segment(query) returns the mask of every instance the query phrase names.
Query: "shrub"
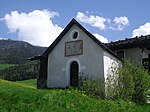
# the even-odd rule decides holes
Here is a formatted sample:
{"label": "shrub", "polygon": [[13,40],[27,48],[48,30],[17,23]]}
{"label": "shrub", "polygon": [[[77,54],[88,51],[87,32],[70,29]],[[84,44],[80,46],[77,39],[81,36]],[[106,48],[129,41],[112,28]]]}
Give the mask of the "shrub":
{"label": "shrub", "polygon": [[150,101],[149,97],[150,99],[150,77],[148,71],[143,68],[143,67],[139,65],[131,64],[131,62],[127,60],[125,60],[122,66],[118,68],[112,67],[109,70],[107,79],[104,84],[104,79],[100,79],[94,80],[93,79],[88,77],[84,78],[81,79],[81,85],[80,90],[84,92],[84,94],[96,97],[97,98],[104,98],[116,100],[119,99],[127,100],[131,100],[137,103],[146,103],[148,99]]}
{"label": "shrub", "polygon": [[127,62],[124,62],[124,65],[121,67],[117,69],[113,67],[112,67],[108,70],[112,72],[107,72],[109,73],[106,82],[106,90],[107,98],[112,99],[121,99],[128,100],[132,98],[132,94],[134,93],[134,84],[132,75],[133,65]]}
{"label": "shrub", "polygon": [[[145,70],[142,66],[134,64],[130,64],[132,63],[128,60],[125,60],[122,67],[121,67],[116,71],[115,72],[113,68],[112,70],[112,74],[109,74],[109,77],[107,78],[106,89],[107,98],[114,99],[118,99],[120,98],[126,100],[132,100],[139,103],[144,103],[146,102],[148,97],[149,97],[149,91],[148,91],[150,88],[150,77],[147,70]],[[117,76],[111,75],[113,74],[117,74],[115,73],[119,74]]]}
{"label": "shrub", "polygon": [[81,85],[80,89],[83,93],[84,91],[84,94],[97,98],[99,97],[100,98],[104,98],[105,94],[104,93],[104,81],[101,79],[93,80],[92,78],[88,77],[84,78],[81,78]]}

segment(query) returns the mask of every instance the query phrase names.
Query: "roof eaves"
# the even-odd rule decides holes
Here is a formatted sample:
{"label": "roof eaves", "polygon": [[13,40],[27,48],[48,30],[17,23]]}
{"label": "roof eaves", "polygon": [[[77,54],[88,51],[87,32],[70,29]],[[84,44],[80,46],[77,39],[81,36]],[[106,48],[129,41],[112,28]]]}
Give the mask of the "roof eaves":
{"label": "roof eaves", "polygon": [[127,39],[123,40],[118,40],[120,41],[113,42],[106,44],[105,45],[112,50],[117,50],[122,49],[133,48],[146,46],[150,46],[149,42],[150,44],[150,35],[145,35],[147,36],[143,36],[132,38]]}
{"label": "roof eaves", "polygon": [[31,57],[26,60],[32,60],[30,61],[37,60],[38,60],[42,58],[42,56],[40,55],[32,57]]}

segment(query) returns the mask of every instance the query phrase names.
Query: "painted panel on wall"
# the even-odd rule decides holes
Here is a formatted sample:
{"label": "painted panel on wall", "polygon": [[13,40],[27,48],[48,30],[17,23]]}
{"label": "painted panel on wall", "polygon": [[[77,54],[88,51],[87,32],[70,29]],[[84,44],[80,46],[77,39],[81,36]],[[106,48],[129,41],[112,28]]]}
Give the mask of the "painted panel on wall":
{"label": "painted panel on wall", "polygon": [[81,55],[83,52],[83,41],[81,40],[77,40],[79,41],[74,41],[66,42],[65,45],[65,57],[70,56],[77,55]]}

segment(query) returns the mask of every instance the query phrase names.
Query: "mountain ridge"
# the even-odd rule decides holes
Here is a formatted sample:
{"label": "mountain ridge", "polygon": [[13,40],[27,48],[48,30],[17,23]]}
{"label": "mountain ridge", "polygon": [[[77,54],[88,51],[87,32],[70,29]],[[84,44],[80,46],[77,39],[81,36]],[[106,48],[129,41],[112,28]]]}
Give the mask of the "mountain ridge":
{"label": "mountain ridge", "polygon": [[18,64],[22,63],[28,58],[32,57],[36,55],[41,55],[46,49],[46,47],[35,46],[28,43],[29,42],[21,41],[13,40],[9,39],[5,39],[1,38],[0,41],[0,63],[3,64],[7,63],[8,64]]}

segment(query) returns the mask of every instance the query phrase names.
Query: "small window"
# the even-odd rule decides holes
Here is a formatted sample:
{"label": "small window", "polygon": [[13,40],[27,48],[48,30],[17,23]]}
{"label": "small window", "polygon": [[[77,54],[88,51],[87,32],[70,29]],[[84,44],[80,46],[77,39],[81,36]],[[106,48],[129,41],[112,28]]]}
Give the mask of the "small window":
{"label": "small window", "polygon": [[123,59],[124,59],[124,50],[121,50],[117,51],[117,56]]}
{"label": "small window", "polygon": [[78,32],[74,32],[73,37],[73,39],[76,39],[78,36]]}
{"label": "small window", "polygon": [[77,29],[73,29],[70,34],[71,41],[72,40],[77,40],[79,36],[79,31]]}

